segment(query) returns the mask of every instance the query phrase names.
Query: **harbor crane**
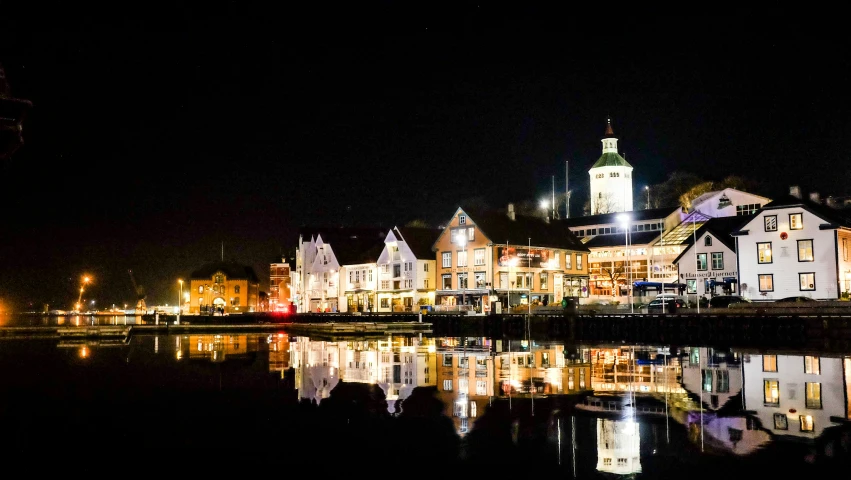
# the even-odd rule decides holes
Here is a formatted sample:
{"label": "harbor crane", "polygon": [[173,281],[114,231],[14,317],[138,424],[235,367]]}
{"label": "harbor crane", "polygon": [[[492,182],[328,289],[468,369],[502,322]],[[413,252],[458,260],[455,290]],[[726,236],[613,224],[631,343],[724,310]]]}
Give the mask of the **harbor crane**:
{"label": "harbor crane", "polygon": [[137,296],[136,311],[141,310],[146,312],[147,310],[145,299],[146,297],[143,287],[139,286],[136,281],[133,274],[132,270],[128,270],[129,275],[134,289]]}

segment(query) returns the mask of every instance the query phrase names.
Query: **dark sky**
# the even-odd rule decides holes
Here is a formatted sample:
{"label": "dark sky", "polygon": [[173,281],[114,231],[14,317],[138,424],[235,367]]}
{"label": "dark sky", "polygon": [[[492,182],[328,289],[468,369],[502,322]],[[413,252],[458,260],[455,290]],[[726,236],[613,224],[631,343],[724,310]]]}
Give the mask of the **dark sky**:
{"label": "dark sky", "polygon": [[128,268],[148,292],[148,304],[175,303],[178,280],[206,262],[223,258],[254,266],[264,291],[268,288],[268,264],[294,248],[302,224],[400,225],[417,218],[436,224],[447,220],[459,204],[476,197],[494,207],[543,198],[564,190],[565,162],[569,162],[573,217],[587,196],[588,169],[600,155],[606,117],[611,116],[621,152],[634,167],[634,189],[664,181],[672,171],[688,172],[713,181],[733,174],[764,183],[767,194],[785,193],[792,184],[826,195],[848,196],[849,68],[848,42],[829,19],[816,30],[811,23],[750,16],[718,18],[658,17],[648,20],[633,12],[584,14],[539,10],[493,10],[462,1],[445,10],[414,1],[403,10],[390,1],[332,14],[309,8],[241,11],[239,2],[205,10],[177,2],[167,10],[143,9],[113,13],[78,7],[52,11],[49,19],[16,6],[0,5],[0,58],[14,95],[34,102],[24,127],[25,144],[2,168],[2,197],[8,207],[0,235],[0,303],[17,308],[69,308],[76,298],[82,274],[96,278],[86,295],[103,307],[135,301]]}

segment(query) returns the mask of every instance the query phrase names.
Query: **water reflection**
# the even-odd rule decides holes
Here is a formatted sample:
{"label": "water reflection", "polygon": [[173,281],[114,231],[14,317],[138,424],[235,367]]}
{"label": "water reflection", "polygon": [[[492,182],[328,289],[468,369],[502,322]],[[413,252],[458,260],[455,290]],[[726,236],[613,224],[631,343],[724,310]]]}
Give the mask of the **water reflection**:
{"label": "water reflection", "polygon": [[666,478],[681,475],[683,469],[720,474],[733,466],[745,468],[770,466],[782,462],[788,471],[811,472],[813,468],[848,463],[851,378],[851,355],[825,356],[812,352],[761,351],[701,346],[637,345],[579,345],[556,341],[402,335],[361,338],[324,339],[290,335],[284,330],[269,334],[138,335],[123,343],[91,341],[47,343],[7,342],[0,351],[0,371],[8,372],[0,383],[0,421],[10,422],[25,446],[36,447],[39,436],[23,418],[35,418],[54,404],[62,404],[73,416],[51,415],[38,428],[68,433],[90,422],[94,438],[104,425],[94,423],[131,409],[139,426],[130,437],[153,438],[140,425],[150,421],[191,425],[192,433],[176,441],[186,448],[201,448],[205,438],[265,438],[263,447],[253,443],[250,451],[287,451],[306,454],[317,445],[339,445],[333,456],[353,462],[367,451],[380,452],[382,458],[471,466],[480,469],[526,465],[538,469],[552,468],[574,479],[606,475]]}

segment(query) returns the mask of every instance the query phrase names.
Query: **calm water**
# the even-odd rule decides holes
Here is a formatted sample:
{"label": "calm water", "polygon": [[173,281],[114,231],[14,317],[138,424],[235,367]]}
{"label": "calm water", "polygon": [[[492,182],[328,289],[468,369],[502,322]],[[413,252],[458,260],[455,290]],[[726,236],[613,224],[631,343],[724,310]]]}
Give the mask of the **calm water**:
{"label": "calm water", "polygon": [[[851,466],[851,406],[851,351],[846,355],[666,345],[572,345],[545,339],[521,339],[396,336],[349,339],[324,339],[289,335],[285,329],[264,334],[132,335],[128,342],[93,342],[7,336],[0,338],[0,426],[4,435],[3,459],[38,471],[81,472],[109,474],[153,472],[280,474],[297,470],[318,475],[348,476],[368,472],[398,475],[510,472],[555,473],[562,478],[688,478],[764,472],[816,475]],[[31,324],[30,319],[15,319],[5,324]]]}

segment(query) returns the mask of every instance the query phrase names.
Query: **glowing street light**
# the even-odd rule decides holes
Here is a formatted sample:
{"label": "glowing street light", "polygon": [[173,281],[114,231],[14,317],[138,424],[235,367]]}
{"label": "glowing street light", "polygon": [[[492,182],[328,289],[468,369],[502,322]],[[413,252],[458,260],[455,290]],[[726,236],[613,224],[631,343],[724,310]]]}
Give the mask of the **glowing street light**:
{"label": "glowing street light", "polygon": [[82,293],[83,295],[85,285],[89,284],[91,280],[89,276],[84,276],[82,280],[82,284],[80,288],[78,299],[78,300],[75,306],[75,309],[79,312],[82,306]]}
{"label": "glowing street light", "polygon": [[630,238],[631,234],[630,223],[630,216],[625,214],[621,214],[617,217],[624,229],[625,237],[626,257],[627,285],[628,300],[630,304],[631,313],[634,313],[634,305],[632,301],[632,285],[631,276],[630,253]]}
{"label": "glowing street light", "polygon": [[179,286],[179,291],[178,304],[177,302],[178,308],[176,322],[174,323],[179,324],[180,320],[180,316],[182,308],[182,303],[183,293],[182,291],[183,281],[184,280],[180,279],[178,280]]}
{"label": "glowing street light", "polygon": [[650,209],[651,202],[650,201],[650,188],[649,186],[645,186],[645,188],[647,199],[646,209]]}

